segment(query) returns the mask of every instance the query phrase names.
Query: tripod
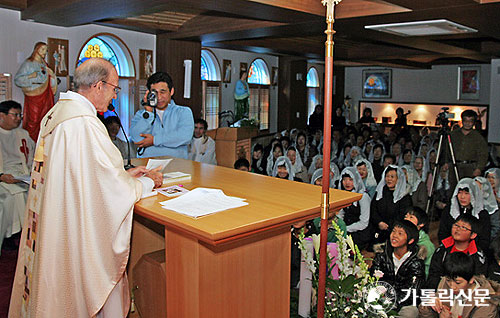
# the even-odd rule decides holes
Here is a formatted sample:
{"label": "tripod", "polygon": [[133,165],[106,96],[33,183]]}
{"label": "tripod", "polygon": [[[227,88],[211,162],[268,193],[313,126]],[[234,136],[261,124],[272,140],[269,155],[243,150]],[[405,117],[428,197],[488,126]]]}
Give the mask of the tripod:
{"label": "tripod", "polygon": [[[448,128],[447,121],[441,124],[443,125],[439,132],[439,141],[435,163],[433,170],[431,187],[429,190],[427,203],[426,208],[426,214],[429,214],[430,205],[432,201],[434,186],[436,178],[437,171],[439,159],[442,154],[443,146],[443,141],[445,138],[449,147],[452,159],[452,163],[457,180],[460,180],[457,166],[450,134],[447,128]],[[431,216],[430,214],[430,220],[434,219],[433,218],[433,211]]]}

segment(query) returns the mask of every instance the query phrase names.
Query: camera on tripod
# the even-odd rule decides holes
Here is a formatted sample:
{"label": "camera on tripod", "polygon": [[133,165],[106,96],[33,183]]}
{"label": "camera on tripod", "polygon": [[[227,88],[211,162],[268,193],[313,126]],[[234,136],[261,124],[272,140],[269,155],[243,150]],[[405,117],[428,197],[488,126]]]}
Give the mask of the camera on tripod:
{"label": "camera on tripod", "polygon": [[147,94],[146,101],[142,101],[140,105],[145,106],[156,107],[158,103],[158,93],[156,90],[152,90]]}
{"label": "camera on tripod", "polygon": [[442,112],[441,112],[437,115],[437,119],[436,122],[443,127],[448,127],[449,123],[449,119],[453,119],[455,116],[455,114],[449,112],[449,107],[442,107]]}

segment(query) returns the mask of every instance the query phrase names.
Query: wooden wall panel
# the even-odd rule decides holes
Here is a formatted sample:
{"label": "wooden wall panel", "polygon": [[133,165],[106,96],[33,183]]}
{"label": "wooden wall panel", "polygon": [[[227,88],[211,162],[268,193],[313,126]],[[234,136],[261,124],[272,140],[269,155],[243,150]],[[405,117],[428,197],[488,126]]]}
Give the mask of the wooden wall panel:
{"label": "wooden wall panel", "polygon": [[[165,35],[157,35],[156,58],[157,71],[166,71],[173,78],[175,92],[173,98],[178,105],[188,106],[192,109],[194,118],[202,117],[202,91],[200,70],[201,58],[201,42],[172,40],[167,39]],[[192,60],[191,98],[187,99],[184,98],[184,60]]]}
{"label": "wooden wall panel", "polygon": [[[307,61],[304,59],[300,59],[288,57],[279,57],[279,82],[278,87],[279,91],[278,100],[278,131],[294,128],[305,129],[307,122],[307,91],[306,87],[307,69]],[[297,112],[300,112],[300,118],[296,116]],[[301,80],[296,76],[301,73]]]}

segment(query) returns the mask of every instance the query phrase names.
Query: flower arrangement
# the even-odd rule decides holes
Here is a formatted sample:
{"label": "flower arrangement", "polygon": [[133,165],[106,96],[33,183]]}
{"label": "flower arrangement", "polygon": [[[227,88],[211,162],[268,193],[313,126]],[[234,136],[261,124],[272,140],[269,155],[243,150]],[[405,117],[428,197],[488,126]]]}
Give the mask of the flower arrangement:
{"label": "flower arrangement", "polygon": [[[327,271],[326,286],[325,317],[336,318],[387,317],[398,314],[392,311],[386,312],[384,301],[387,301],[384,296],[384,291],[381,292],[377,285],[377,297],[367,297],[367,291],[373,290],[377,283],[379,274],[370,275],[369,269],[362,254],[359,249],[354,243],[351,236],[344,237],[343,233],[339,226],[334,222],[332,222],[337,240],[337,253],[336,257],[332,257],[332,252],[327,255]],[[315,298],[319,280],[318,269],[320,235],[313,234],[312,237],[314,248],[315,257],[308,252],[306,246],[308,238],[307,239],[302,231],[299,235],[299,247],[302,252],[304,261],[312,275],[313,296],[312,307],[312,312],[315,316],[317,302]],[[338,275],[335,273],[338,267]],[[334,270],[335,275],[331,275]]]}

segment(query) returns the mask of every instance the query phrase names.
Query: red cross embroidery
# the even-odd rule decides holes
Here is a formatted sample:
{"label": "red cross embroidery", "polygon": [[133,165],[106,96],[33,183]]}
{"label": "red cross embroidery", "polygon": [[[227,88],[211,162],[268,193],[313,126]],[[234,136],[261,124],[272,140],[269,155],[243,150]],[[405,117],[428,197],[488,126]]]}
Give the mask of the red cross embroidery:
{"label": "red cross embroidery", "polygon": [[26,139],[22,139],[21,142],[21,144],[20,151],[24,154],[26,163],[28,163],[28,160],[29,150],[27,146],[27,142]]}

